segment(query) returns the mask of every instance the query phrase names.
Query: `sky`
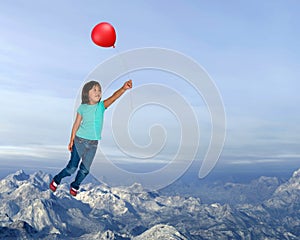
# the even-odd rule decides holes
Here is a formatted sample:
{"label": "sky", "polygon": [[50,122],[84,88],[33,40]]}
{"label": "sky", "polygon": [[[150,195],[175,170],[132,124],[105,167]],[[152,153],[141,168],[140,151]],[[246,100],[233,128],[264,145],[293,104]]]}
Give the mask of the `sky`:
{"label": "sky", "polygon": [[[300,98],[298,91],[300,87],[300,41],[299,18],[300,2],[291,0],[285,1],[275,0],[255,1],[173,1],[171,6],[168,1],[70,1],[25,1],[0,1],[0,99],[1,107],[0,130],[0,164],[2,172],[11,167],[27,169],[38,168],[58,170],[66,164],[69,154],[67,150],[76,104],[81,88],[87,77],[98,65],[119,54],[133,49],[153,47],[171,49],[187,56],[202,66],[214,82],[222,98],[226,115],[226,140],[216,167],[219,171],[229,171],[230,169],[270,171],[292,171],[299,168],[300,116],[299,106]],[[168,156],[177,151],[173,149],[180,144],[180,127],[173,113],[156,104],[137,110],[128,127],[135,142],[142,146],[149,144],[149,127],[159,122],[164,126],[168,139],[162,155],[142,160],[130,157],[118,150],[111,133],[119,129],[112,129],[111,118],[118,105],[113,105],[107,112],[100,148],[124,169],[135,171],[153,171],[168,163]],[[117,79],[104,90],[104,99],[120,87],[127,78],[132,78],[136,89],[151,84],[161,84],[179,92],[189,103],[196,115],[201,135],[200,146],[192,167],[198,171],[209,144],[210,131],[209,112],[206,108],[204,99],[178,76],[158,70],[145,69],[124,75]],[[101,48],[92,43],[90,36],[91,30],[97,23],[106,21],[112,24],[117,32],[116,48]],[[128,106],[132,109],[139,99],[147,100],[147,95],[138,96],[133,90],[127,94]],[[161,96],[159,91],[153,94]]]}

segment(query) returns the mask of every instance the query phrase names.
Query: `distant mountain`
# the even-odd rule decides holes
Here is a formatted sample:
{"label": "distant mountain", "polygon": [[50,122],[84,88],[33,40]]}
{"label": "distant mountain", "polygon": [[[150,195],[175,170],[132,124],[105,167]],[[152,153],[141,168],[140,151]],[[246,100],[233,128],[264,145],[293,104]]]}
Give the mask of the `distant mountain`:
{"label": "distant mountain", "polygon": [[272,196],[275,191],[284,181],[276,177],[270,177],[262,176],[247,183],[240,183],[228,181],[222,181],[218,179],[209,181],[201,181],[198,179],[194,179],[189,181],[185,181],[179,180],[173,184],[163,189],[159,192],[164,195],[176,195],[187,196],[200,197],[202,202],[210,204],[216,202],[223,204],[227,203],[231,205],[250,204],[259,204],[268,199]]}
{"label": "distant mountain", "polygon": [[[248,190],[247,194],[245,188],[241,188],[240,193],[246,196],[255,193],[253,189],[255,185],[266,187],[256,191],[268,191],[268,198],[257,204],[244,204],[234,205],[215,203],[207,204],[201,203],[200,198],[175,195],[171,196],[162,195],[157,192],[146,192],[140,184],[135,184],[129,187],[111,187],[93,181],[82,185],[80,192],[75,199],[68,192],[70,187],[65,183],[61,184],[54,195],[47,187],[52,178],[49,174],[39,172],[29,175],[22,170],[8,176],[0,181],[0,239],[122,239],[132,239],[136,240],[159,239],[171,240],[182,239],[299,239],[300,235],[300,170],[296,171],[287,182],[280,184],[277,180],[263,177],[252,183]],[[227,194],[228,188],[238,188],[230,183],[224,188],[220,188],[219,194]],[[239,190],[234,193],[239,195]]]}

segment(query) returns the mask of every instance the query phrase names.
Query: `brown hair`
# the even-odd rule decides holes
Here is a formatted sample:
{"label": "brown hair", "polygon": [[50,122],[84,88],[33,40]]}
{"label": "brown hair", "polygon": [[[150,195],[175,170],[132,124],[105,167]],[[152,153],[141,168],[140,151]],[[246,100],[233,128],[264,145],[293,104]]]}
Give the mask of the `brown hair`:
{"label": "brown hair", "polygon": [[81,97],[82,101],[81,103],[84,104],[88,104],[89,102],[89,92],[95,85],[98,86],[99,86],[101,92],[101,86],[99,82],[95,81],[91,81],[89,82],[88,82],[83,86],[82,93]]}

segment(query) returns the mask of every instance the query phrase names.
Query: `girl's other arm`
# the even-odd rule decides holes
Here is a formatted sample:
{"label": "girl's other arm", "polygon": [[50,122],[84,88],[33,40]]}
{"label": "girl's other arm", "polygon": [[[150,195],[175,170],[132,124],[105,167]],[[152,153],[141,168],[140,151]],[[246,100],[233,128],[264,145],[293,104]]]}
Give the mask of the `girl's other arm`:
{"label": "girl's other arm", "polygon": [[118,90],[110,97],[105,100],[104,101],[104,107],[107,108],[116,100],[127,90],[131,88],[132,88],[132,80],[128,80],[130,81],[125,82],[123,86]]}
{"label": "girl's other arm", "polygon": [[69,145],[68,146],[69,151],[72,151],[72,149],[74,142],[75,136],[78,129],[82,120],[82,116],[78,113],[77,113],[75,121],[72,128],[72,131]]}

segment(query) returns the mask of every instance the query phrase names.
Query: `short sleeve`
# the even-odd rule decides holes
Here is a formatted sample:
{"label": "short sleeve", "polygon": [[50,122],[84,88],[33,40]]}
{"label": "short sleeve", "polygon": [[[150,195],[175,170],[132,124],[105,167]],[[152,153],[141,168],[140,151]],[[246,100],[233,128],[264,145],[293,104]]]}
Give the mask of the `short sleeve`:
{"label": "short sleeve", "polygon": [[83,104],[82,104],[78,107],[77,112],[78,113],[82,116],[83,114]]}
{"label": "short sleeve", "polygon": [[99,108],[100,108],[103,113],[106,109],[104,105],[104,101],[101,101],[99,104]]}

